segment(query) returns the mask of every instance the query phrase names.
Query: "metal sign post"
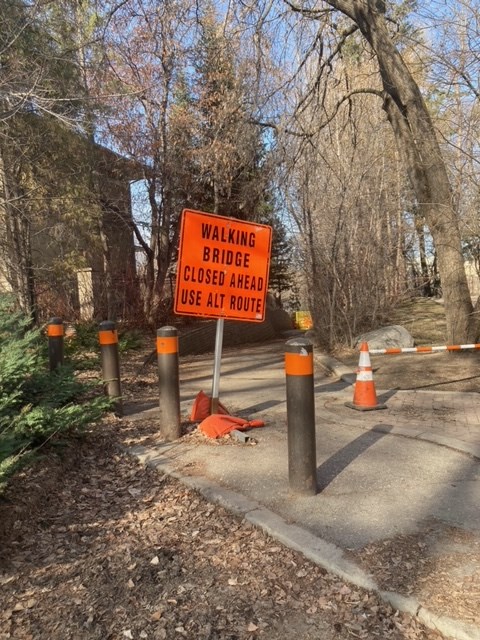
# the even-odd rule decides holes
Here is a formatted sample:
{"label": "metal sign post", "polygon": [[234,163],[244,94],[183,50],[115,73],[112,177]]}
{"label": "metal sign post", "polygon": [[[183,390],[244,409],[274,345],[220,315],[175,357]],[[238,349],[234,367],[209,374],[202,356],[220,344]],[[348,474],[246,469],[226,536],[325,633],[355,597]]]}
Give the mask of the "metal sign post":
{"label": "metal sign post", "polygon": [[215,348],[213,377],[212,386],[211,409],[212,414],[218,413],[219,397],[219,387],[220,379],[221,359],[223,342],[224,318],[218,318],[216,326],[216,331]]}

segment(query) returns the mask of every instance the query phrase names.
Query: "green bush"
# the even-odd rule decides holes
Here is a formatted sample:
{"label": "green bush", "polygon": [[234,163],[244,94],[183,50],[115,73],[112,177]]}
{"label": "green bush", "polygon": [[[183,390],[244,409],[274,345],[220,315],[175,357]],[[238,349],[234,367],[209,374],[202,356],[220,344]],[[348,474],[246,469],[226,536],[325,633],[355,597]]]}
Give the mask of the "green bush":
{"label": "green bush", "polygon": [[99,418],[110,405],[110,401],[102,395],[93,395],[91,386],[76,380],[73,367],[67,364],[52,373],[48,371],[47,340],[39,330],[29,328],[29,319],[16,310],[10,296],[0,295],[0,485],[41,446],[55,435],[67,432],[77,432]]}
{"label": "green bush", "polygon": [[[66,353],[71,354],[77,357],[79,353],[90,352],[99,352],[99,340],[98,336],[99,328],[99,324],[92,322],[83,322],[75,325],[73,337],[66,341]],[[120,328],[118,346],[119,353],[124,353],[128,351],[141,348],[143,343],[142,335],[138,332],[132,329],[124,329]]]}

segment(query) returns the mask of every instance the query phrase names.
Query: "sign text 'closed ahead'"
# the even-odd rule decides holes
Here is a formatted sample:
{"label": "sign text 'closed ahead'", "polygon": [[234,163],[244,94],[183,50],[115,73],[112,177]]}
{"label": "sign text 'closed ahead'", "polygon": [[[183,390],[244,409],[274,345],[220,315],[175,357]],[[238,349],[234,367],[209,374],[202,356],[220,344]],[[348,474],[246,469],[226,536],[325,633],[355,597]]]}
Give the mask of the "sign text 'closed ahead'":
{"label": "sign text 'closed ahead'", "polygon": [[271,227],[206,213],[189,210],[184,210],[182,216],[175,296],[175,312],[179,314],[260,322],[264,320],[269,271],[272,231]]}

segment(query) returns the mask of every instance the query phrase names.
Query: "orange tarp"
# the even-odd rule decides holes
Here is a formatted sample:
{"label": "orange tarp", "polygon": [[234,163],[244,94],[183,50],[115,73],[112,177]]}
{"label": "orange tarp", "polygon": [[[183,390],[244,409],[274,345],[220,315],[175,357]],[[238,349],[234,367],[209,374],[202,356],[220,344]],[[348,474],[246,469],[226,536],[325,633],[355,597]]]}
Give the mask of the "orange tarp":
{"label": "orange tarp", "polygon": [[245,430],[256,427],[264,427],[264,422],[260,420],[254,420],[248,421],[242,418],[221,414],[212,414],[205,419],[200,423],[199,428],[205,435],[211,438],[218,438],[223,436],[234,430]]}
{"label": "orange tarp", "polygon": [[[206,418],[210,415],[211,411],[211,398],[202,391],[200,391],[195,400],[191,413],[190,417],[190,421],[194,422],[202,420]],[[229,414],[228,410],[219,402],[218,405],[218,414]]]}

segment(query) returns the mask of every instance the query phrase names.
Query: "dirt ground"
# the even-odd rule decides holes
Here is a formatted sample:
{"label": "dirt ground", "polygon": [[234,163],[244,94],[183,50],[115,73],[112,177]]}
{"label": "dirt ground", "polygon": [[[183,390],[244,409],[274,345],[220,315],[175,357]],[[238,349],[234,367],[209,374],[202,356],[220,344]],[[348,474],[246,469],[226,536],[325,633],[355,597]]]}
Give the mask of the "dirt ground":
{"label": "dirt ground", "polygon": [[[371,360],[376,388],[381,389],[417,389],[465,392],[480,392],[480,350],[466,350],[465,351],[387,355],[372,355]],[[424,298],[416,298],[398,307],[392,315],[390,323],[401,325],[409,331],[413,338],[416,346],[436,346],[446,345],[446,325],[442,301]],[[358,366],[358,351],[343,349],[334,354],[339,360],[354,369]]]}
{"label": "dirt ground", "polygon": [[[371,355],[371,361],[376,389],[425,390],[468,392],[480,392],[480,351],[465,351],[465,352],[383,355]],[[358,351],[340,354],[340,360],[354,369],[358,366]]]}
{"label": "dirt ground", "polygon": [[50,449],[34,468],[22,474],[0,503],[0,638],[24,640],[149,639],[190,638],[228,640],[261,637],[276,640],[371,638],[414,639],[438,639],[440,635],[423,629],[409,616],[397,613],[369,593],[351,587],[266,537],[259,531],[209,503],[177,483],[137,464],[134,459],[119,450],[119,445],[132,436],[131,425],[112,418],[82,439],[62,448]]}
{"label": "dirt ground", "polygon": [[[355,638],[405,640],[439,640],[440,634],[425,629],[409,615],[398,613],[371,594],[348,585],[221,509],[178,483],[144,467],[124,452],[125,445],[143,440],[154,432],[155,425],[132,423],[109,416],[81,439],[46,447],[37,464],[20,474],[0,500],[0,640],[77,640],[172,639],[239,640],[259,637],[271,640],[343,640]],[[378,388],[438,385],[448,389],[477,391],[480,353],[463,356],[441,354],[403,361],[403,356],[374,365]],[[154,371],[139,367],[143,354],[133,353],[125,369],[125,395],[144,393],[154,377]],[[385,574],[385,587],[395,588],[391,554],[372,549],[371,565],[377,575]],[[344,362],[350,357],[355,366],[357,354],[345,354]]]}

